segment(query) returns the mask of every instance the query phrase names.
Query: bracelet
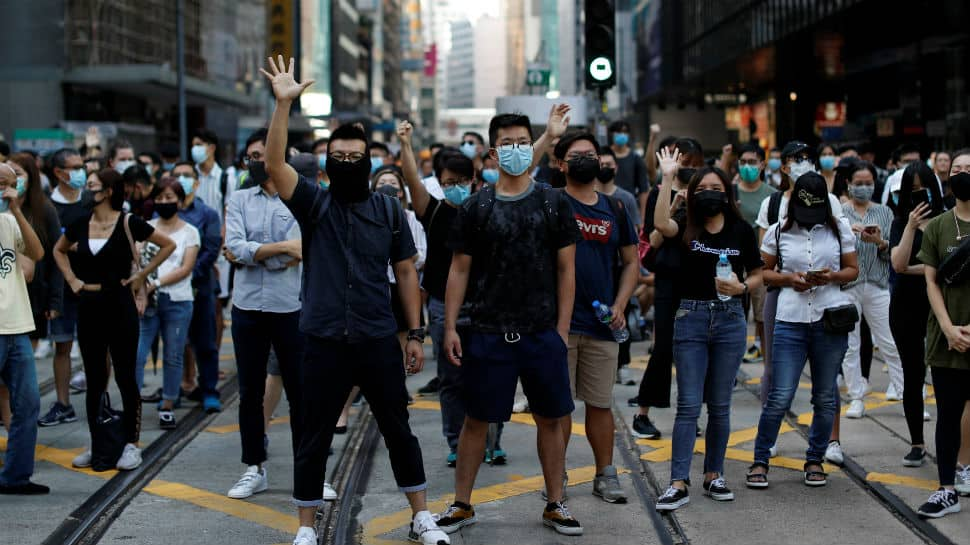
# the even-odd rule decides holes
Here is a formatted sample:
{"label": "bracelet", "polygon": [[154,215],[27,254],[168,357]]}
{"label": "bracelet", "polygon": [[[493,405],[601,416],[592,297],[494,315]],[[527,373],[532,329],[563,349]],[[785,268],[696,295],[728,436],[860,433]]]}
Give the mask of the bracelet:
{"label": "bracelet", "polygon": [[425,332],[424,328],[420,328],[416,329],[408,330],[407,341],[416,341],[420,343],[423,343],[425,339]]}

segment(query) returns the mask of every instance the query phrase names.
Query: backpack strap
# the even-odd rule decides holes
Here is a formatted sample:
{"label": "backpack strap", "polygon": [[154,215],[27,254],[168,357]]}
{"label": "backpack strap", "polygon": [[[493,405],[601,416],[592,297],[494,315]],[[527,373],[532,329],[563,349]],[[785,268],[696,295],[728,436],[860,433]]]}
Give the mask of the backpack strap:
{"label": "backpack strap", "polygon": [[781,202],[784,192],[780,191],[771,194],[769,198],[768,215],[768,225],[778,223],[779,219]]}
{"label": "backpack strap", "polygon": [[220,188],[221,194],[223,211],[225,209],[226,203],[228,184],[228,167],[225,169],[223,169],[220,178]]}
{"label": "backpack strap", "polygon": [[486,224],[494,207],[496,196],[494,186],[490,184],[487,184],[478,191],[478,201],[474,213],[474,230],[476,238],[481,239]]}
{"label": "backpack strap", "polygon": [[399,244],[401,233],[401,228],[402,222],[401,217],[403,210],[398,203],[396,205],[396,200],[389,196],[382,194],[385,216],[392,231],[392,248],[396,248]]}

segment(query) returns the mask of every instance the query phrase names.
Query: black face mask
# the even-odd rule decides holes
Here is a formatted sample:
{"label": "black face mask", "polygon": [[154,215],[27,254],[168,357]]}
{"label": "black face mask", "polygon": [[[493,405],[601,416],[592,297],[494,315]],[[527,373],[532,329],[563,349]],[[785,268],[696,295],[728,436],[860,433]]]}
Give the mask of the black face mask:
{"label": "black face mask", "polygon": [[161,218],[166,220],[170,219],[177,214],[178,210],[178,203],[155,203],[154,210]]}
{"label": "black face mask", "polygon": [[951,190],[956,199],[963,201],[970,201],[970,173],[965,172],[961,172],[950,177],[949,182]]}
{"label": "black face mask", "polygon": [[584,157],[568,160],[567,163],[569,170],[569,177],[581,184],[588,184],[594,181],[600,170],[598,159]]}
{"label": "black face mask", "polygon": [[376,189],[377,192],[382,193],[391,197],[395,199],[399,199],[399,191],[396,187],[389,185],[385,185]]}
{"label": "black face mask", "polygon": [[370,158],[366,156],[360,160],[354,162],[338,161],[328,154],[326,170],[330,179],[330,190],[337,201],[345,204],[364,201],[369,197],[370,191],[368,182],[371,168]]}
{"label": "black face mask", "polygon": [[677,177],[680,182],[685,185],[689,183],[691,179],[698,170],[694,168],[690,168],[684,167],[679,169],[677,173]]}
{"label": "black face mask", "polygon": [[251,161],[249,165],[249,170],[250,180],[257,185],[261,185],[267,181],[269,177],[265,169],[265,162],[261,161]]}
{"label": "black face mask", "polygon": [[85,209],[91,210],[95,208],[101,201],[97,201],[94,196],[104,191],[93,191],[88,189],[84,189],[81,194],[80,202]]}
{"label": "black face mask", "polygon": [[715,216],[720,213],[722,213],[727,202],[725,193],[720,191],[706,190],[698,192],[694,196],[694,204],[696,209],[700,216],[707,218]]}
{"label": "black face mask", "polygon": [[564,175],[561,170],[557,169],[551,169],[549,180],[549,184],[554,188],[562,188],[566,186],[566,180]]}
{"label": "black face mask", "polygon": [[616,168],[603,168],[601,167],[599,172],[596,177],[600,182],[605,184],[611,182],[615,178]]}

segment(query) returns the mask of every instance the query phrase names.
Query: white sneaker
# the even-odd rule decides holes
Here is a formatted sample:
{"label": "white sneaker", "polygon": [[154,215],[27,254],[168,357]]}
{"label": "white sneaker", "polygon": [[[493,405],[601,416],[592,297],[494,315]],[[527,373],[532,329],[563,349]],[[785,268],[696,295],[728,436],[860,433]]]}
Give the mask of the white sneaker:
{"label": "white sneaker", "polygon": [[860,400],[852,400],[845,414],[846,418],[857,419],[862,418],[865,414],[865,408],[864,403]]}
{"label": "white sneaker", "polygon": [[35,359],[43,359],[48,357],[51,355],[52,351],[49,341],[46,339],[41,339],[36,350],[34,354]]}
{"label": "white sneaker", "polygon": [[776,444],[772,445],[769,449],[769,456],[772,458],[777,456],[778,454],[778,449]]}
{"label": "white sneaker", "polygon": [[76,468],[86,468],[91,466],[92,456],[91,450],[89,449],[75,457],[72,461],[72,466]]}
{"label": "white sneaker", "polygon": [[116,466],[118,470],[133,470],[140,466],[142,462],[141,451],[136,445],[129,443],[126,444],[123,452]]}
{"label": "white sneaker", "polygon": [[86,383],[86,376],[84,371],[78,371],[70,380],[69,384],[70,388],[77,392],[83,392],[87,390]]}
{"label": "white sneaker", "polygon": [[431,513],[425,510],[419,512],[415,515],[410,527],[408,539],[412,542],[419,543],[426,545],[450,545],[450,539],[448,535],[438,527]]}
{"label": "white sneaker", "polygon": [[330,483],[324,483],[323,494],[322,499],[325,501],[336,501],[339,497],[337,493]]}
{"label": "white sneaker", "polygon": [[839,466],[843,465],[844,461],[844,455],[839,442],[837,441],[830,441],[823,457],[828,461]]}
{"label": "white sneaker", "polygon": [[886,401],[902,401],[902,396],[900,391],[899,393],[891,382],[887,389],[886,394]]}
{"label": "white sneaker", "polygon": [[624,366],[619,368],[617,378],[617,384],[630,386],[635,385],[635,381],[630,370],[628,366]]}
{"label": "white sneaker", "polygon": [[70,354],[70,360],[77,360],[81,358],[81,355],[78,341],[75,339],[73,343],[72,348]]}
{"label": "white sneaker", "polygon": [[958,494],[963,495],[970,495],[970,465],[964,466],[960,466],[958,463],[956,470],[954,487]]}
{"label": "white sneaker", "polygon": [[317,535],[315,531],[312,527],[305,527],[301,526],[298,531],[297,535],[293,541],[293,545],[317,545]]}
{"label": "white sneaker", "polygon": [[[227,497],[235,499],[242,499],[247,498],[256,493],[265,492],[268,488],[267,474],[265,466],[260,472],[259,466],[248,466],[247,470],[240,479],[229,491]],[[315,531],[312,543],[316,544]],[[300,527],[302,532],[304,527]],[[297,537],[299,540],[300,534]]]}
{"label": "white sneaker", "polygon": [[931,416],[930,413],[924,410],[923,413],[923,420],[924,422],[928,422],[931,420]]}
{"label": "white sneaker", "polygon": [[514,403],[513,408],[513,413],[524,413],[529,410],[528,401],[524,396],[520,398],[517,396]]}

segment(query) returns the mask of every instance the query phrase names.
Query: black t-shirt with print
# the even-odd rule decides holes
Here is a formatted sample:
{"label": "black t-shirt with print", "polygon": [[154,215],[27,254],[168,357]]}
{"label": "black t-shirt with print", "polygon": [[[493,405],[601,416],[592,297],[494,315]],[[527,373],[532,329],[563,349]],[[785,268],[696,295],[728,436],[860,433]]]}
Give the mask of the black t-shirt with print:
{"label": "black t-shirt with print", "polygon": [[[472,329],[484,333],[518,332],[529,333],[556,328],[558,303],[557,294],[557,256],[560,249],[577,243],[581,237],[569,203],[563,195],[554,195],[555,190],[533,184],[522,194],[513,198],[497,197],[482,227],[477,226],[481,192],[472,195],[459,209],[448,244],[453,251],[473,256],[465,304]],[[549,203],[558,204],[555,210],[546,210],[547,198]]]}
{"label": "black t-shirt with print", "polygon": [[[121,213],[113,231],[105,244],[96,254],[92,254],[89,242],[89,228],[90,214],[84,218],[73,223],[66,229],[64,236],[70,243],[77,243],[77,248],[72,265],[73,271],[80,280],[87,284],[100,284],[103,289],[119,288],[121,281],[130,277],[133,259],[130,245],[125,232],[124,221],[126,214]],[[135,215],[130,215],[129,222],[132,237],[136,243],[147,240],[155,230],[151,225]]]}
{"label": "black t-shirt with print", "polygon": [[453,223],[458,214],[458,209],[429,195],[429,202],[424,214],[419,219],[425,230],[427,239],[427,254],[423,275],[422,286],[431,297],[444,301],[446,286],[452,259],[452,252],[447,243]]}
{"label": "black t-shirt with print", "polygon": [[686,214],[678,213],[675,220],[679,226],[677,240],[682,246],[682,260],[680,290],[681,298],[687,300],[714,300],[718,298],[715,279],[716,275],[715,268],[721,254],[726,254],[734,272],[742,282],[746,277],[746,273],[763,266],[762,260],[753,228],[742,219],[727,219],[720,233],[712,234],[703,229],[698,239],[684,246],[682,238],[686,223]]}

